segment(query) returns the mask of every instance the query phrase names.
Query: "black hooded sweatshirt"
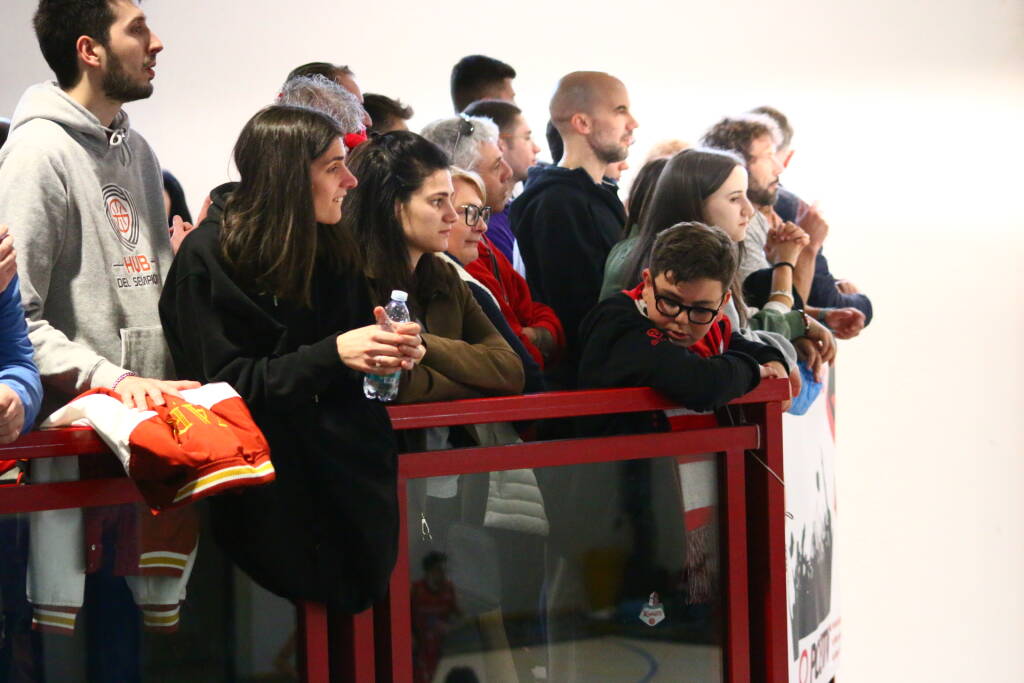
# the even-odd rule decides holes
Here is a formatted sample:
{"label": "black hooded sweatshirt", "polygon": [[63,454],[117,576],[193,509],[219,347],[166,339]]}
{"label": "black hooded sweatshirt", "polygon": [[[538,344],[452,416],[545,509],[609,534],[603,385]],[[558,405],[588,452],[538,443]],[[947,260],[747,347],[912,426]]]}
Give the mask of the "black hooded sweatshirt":
{"label": "black hooded sweatshirt", "polygon": [[586,170],[546,166],[532,171],[525,190],[511,205],[510,222],[526,267],[527,280],[534,298],[552,307],[562,322],[567,336],[566,353],[562,361],[549,369],[548,375],[552,389],[574,389],[577,385],[577,367],[580,352],[579,327],[586,314],[598,303],[605,261],[612,246],[622,239],[626,212],[613,187],[593,182]]}
{"label": "black hooded sweatshirt", "polygon": [[335,272],[319,263],[314,273],[310,309],[239,284],[221,256],[219,238],[224,207],[233,185],[216,188],[207,219],[185,239],[170,269],[160,302],[160,317],[179,376],[206,382],[227,381],[242,396],[269,442],[277,477],[273,484],[210,498],[215,536],[232,560],[262,586],[283,597],[323,602],[349,612],[360,611],[385,595],[397,548],[396,443],[384,404],[364,398],[361,375],[341,363],[335,343],[339,333],[373,323],[372,304],[365,278],[360,274]]}

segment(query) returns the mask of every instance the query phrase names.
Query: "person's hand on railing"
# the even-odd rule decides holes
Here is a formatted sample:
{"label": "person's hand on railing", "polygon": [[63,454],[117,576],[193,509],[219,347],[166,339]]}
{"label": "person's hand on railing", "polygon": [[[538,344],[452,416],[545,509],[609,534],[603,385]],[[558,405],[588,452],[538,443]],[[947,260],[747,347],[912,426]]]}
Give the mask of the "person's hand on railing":
{"label": "person's hand on railing", "polygon": [[13,442],[20,436],[24,423],[24,406],[18,394],[6,384],[0,383],[0,444],[5,444]]}
{"label": "person's hand on railing", "polygon": [[164,405],[166,400],[162,397],[166,394],[181,398],[180,390],[193,389],[201,386],[199,382],[188,380],[161,380],[130,375],[122,377],[114,386],[112,390],[119,394],[124,405],[129,408],[137,408],[143,410],[148,409],[147,397],[152,400],[154,405]]}
{"label": "person's hand on railing", "polygon": [[338,336],[337,345],[339,356],[343,363],[350,368],[359,372],[387,375],[402,370],[411,370],[424,356],[426,352],[420,333],[420,325],[416,323],[389,323],[394,331],[388,331],[382,328],[382,323],[387,322],[383,307],[378,306],[373,310],[378,323],[348,331]]}
{"label": "person's hand on railing", "polygon": [[[760,375],[762,379],[767,378],[771,378],[788,379],[790,384],[790,397],[798,395],[801,387],[801,382],[798,368],[792,372],[788,372],[783,364],[777,361],[771,361],[760,366]],[[788,410],[792,403],[791,398],[782,403],[782,412]]]}
{"label": "person's hand on railing", "polygon": [[838,339],[850,339],[856,337],[864,327],[866,318],[863,312],[855,308],[849,307],[829,309],[825,314],[825,322]]}
{"label": "person's hand on railing", "polygon": [[836,354],[837,346],[834,337],[830,330],[813,319],[808,317],[805,335],[792,341],[798,353],[798,357],[808,365],[818,382],[822,382],[824,365],[833,363]]}

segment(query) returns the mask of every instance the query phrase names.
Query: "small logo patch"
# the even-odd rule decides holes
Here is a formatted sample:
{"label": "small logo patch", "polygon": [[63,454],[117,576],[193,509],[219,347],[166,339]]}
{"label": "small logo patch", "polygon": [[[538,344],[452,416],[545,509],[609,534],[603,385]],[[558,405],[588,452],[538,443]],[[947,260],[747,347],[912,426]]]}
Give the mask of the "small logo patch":
{"label": "small logo patch", "polygon": [[138,245],[140,230],[137,210],[131,197],[123,188],[113,184],[109,184],[103,187],[103,199],[107,217],[116,237],[123,247],[129,250],[134,250]]}
{"label": "small logo patch", "polygon": [[648,603],[642,610],[638,618],[647,625],[651,627],[655,626],[665,619],[665,612],[657,592],[651,592]]}
{"label": "small logo patch", "polygon": [[647,336],[651,337],[651,345],[654,346],[664,341],[665,341],[665,336],[660,330],[653,328],[647,330]]}

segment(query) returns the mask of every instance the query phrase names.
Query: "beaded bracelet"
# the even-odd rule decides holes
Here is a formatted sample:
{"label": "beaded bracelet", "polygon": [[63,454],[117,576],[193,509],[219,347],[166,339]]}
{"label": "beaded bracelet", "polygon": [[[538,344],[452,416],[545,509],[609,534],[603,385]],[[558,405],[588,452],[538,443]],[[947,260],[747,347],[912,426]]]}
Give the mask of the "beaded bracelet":
{"label": "beaded bracelet", "polygon": [[137,376],[135,372],[127,371],[116,378],[111,387],[111,391],[116,391],[117,386],[125,379],[133,376]]}

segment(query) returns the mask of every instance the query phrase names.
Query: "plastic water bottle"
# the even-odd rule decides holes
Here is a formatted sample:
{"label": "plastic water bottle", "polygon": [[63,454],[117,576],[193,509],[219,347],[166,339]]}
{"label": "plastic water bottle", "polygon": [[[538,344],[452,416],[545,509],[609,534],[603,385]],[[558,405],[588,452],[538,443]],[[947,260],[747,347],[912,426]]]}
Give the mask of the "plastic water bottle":
{"label": "plastic water bottle", "polygon": [[[401,371],[389,375],[365,374],[364,379],[364,393],[367,398],[388,402],[393,401],[397,395],[400,381]],[[406,302],[408,298],[407,292],[394,289],[391,293],[391,300],[384,309],[388,322],[381,326],[388,331],[393,331],[393,323],[401,323],[410,322],[411,318]]]}

